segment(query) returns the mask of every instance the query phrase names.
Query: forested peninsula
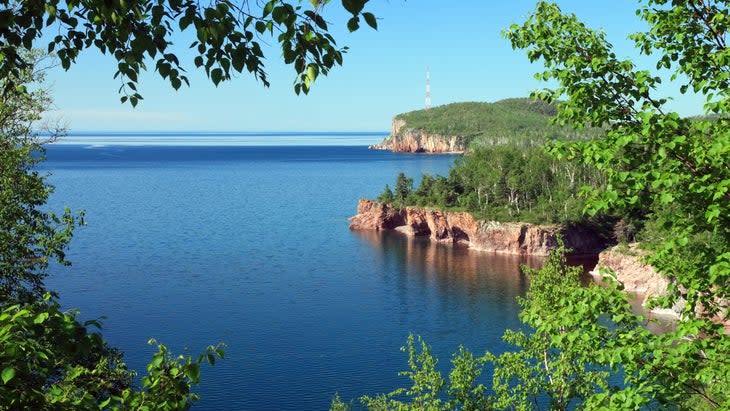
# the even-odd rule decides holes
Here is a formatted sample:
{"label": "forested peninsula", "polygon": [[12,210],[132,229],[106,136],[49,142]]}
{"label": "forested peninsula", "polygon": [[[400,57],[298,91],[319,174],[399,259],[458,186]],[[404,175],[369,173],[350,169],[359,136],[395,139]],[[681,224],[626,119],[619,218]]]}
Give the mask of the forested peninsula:
{"label": "forested peninsula", "polygon": [[[606,189],[607,177],[602,170],[557,153],[563,145],[600,138],[605,131],[597,128],[576,129],[553,124],[550,119],[557,113],[557,104],[523,98],[512,98],[493,103],[457,103],[395,116],[392,134],[377,148],[387,148],[397,152],[462,153],[446,175],[423,175],[417,184],[413,177],[401,173],[376,199],[362,199],[349,223],[352,230],[394,230],[409,236],[422,236],[441,243],[461,244],[480,251],[529,256],[546,256],[562,242],[573,254],[600,255],[599,265],[613,270],[629,291],[638,293],[647,306],[650,297],[665,294],[669,283],[650,266],[642,263],[636,242],[649,242],[662,236],[661,223],[648,217],[649,210],[639,207],[627,207],[619,213],[604,211],[587,215],[585,191]],[[681,307],[661,312],[675,315]]]}
{"label": "forested peninsula", "polygon": [[540,146],[547,140],[569,140],[594,137],[601,131],[593,129],[577,131],[572,128],[551,124],[551,119],[557,114],[555,105],[527,98],[511,98],[491,103],[485,102],[459,102],[436,107],[426,110],[419,110],[396,115],[393,120],[390,135],[381,142],[370,147],[374,149],[391,150],[395,152],[440,153],[460,153],[473,150],[478,147],[506,145],[526,148]]}
{"label": "forested peninsula", "polygon": [[[594,128],[576,130],[571,127],[556,125],[551,121],[557,110],[556,104],[527,98],[513,98],[491,103],[458,103],[402,114],[395,117],[393,132],[379,147],[387,146],[398,152],[462,152],[466,154],[457,159],[446,176],[424,175],[416,186],[413,177],[402,174],[397,177],[393,186],[387,185],[377,201],[400,208],[404,206],[434,208],[446,211],[467,212],[479,220],[487,220],[568,226],[579,224],[588,224],[609,230],[614,222],[588,218],[583,214],[584,202],[579,195],[583,187],[602,188],[607,183],[604,174],[597,169],[566,158],[549,154],[552,146],[577,141],[589,141],[601,135],[602,130]],[[631,232],[621,240],[631,240]]]}

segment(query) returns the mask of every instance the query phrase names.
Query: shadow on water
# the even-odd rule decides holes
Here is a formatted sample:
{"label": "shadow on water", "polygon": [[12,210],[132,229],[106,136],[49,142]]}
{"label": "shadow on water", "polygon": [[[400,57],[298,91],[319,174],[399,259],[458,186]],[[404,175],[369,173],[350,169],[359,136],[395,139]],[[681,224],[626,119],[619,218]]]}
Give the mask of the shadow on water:
{"label": "shadow on water", "polygon": [[[422,280],[435,283],[444,296],[465,295],[469,296],[485,292],[485,288],[490,288],[489,293],[496,297],[495,304],[507,310],[506,315],[516,317],[520,310],[514,298],[524,295],[529,287],[529,279],[523,271],[522,266],[538,269],[543,265],[545,257],[539,256],[504,255],[471,250],[465,245],[433,242],[427,237],[411,237],[395,232],[357,231],[356,234],[374,249],[386,269],[380,272],[388,272],[387,267],[397,264],[397,272],[406,273],[410,276],[423,276]],[[662,333],[674,330],[676,324],[673,319],[654,314],[642,306],[644,295],[636,293],[628,293],[629,299],[633,312],[646,320],[644,326],[653,333]],[[569,255],[567,259],[569,265],[582,267],[581,285],[586,286],[599,283],[598,279],[589,273],[597,266],[598,255]]]}
{"label": "shadow on water", "polygon": [[[545,257],[541,256],[507,255],[471,250],[466,245],[435,242],[426,237],[410,237],[396,232],[356,231],[355,233],[376,251],[378,257],[386,262],[399,264],[404,272],[419,273],[433,277],[446,287],[453,287],[455,280],[469,287],[488,285],[500,287],[509,296],[523,295],[530,283],[521,266],[538,269],[543,265]],[[582,285],[589,285],[593,277],[588,274],[597,264],[598,255],[575,255],[568,257],[568,264],[583,267]]]}
{"label": "shadow on water", "polygon": [[[528,329],[518,318],[520,309],[515,297],[524,296],[529,286],[529,281],[521,266],[540,268],[545,261],[544,257],[493,254],[472,250],[463,245],[441,244],[431,241],[427,238],[409,237],[397,232],[358,231],[355,235],[373,249],[373,257],[383,276],[394,275],[400,283],[397,288],[399,303],[405,306],[412,302],[408,297],[416,286],[436,290],[438,296],[427,300],[432,303],[439,304],[438,310],[456,312],[471,318],[452,318],[451,326],[461,329],[454,336],[462,341],[451,341],[448,348],[463,343],[475,353],[481,353],[484,348],[497,355],[506,351],[512,351],[517,348],[506,344],[500,339],[506,329]],[[641,296],[629,294],[629,300],[635,313],[649,320],[642,325],[656,335],[673,329],[673,322],[655,318],[641,306]],[[575,255],[568,258],[569,265],[582,267],[581,284],[586,287],[595,284],[595,279],[588,273],[596,267],[598,255]],[[434,354],[441,359],[441,372],[448,372],[444,365],[450,353],[436,350]],[[483,382],[488,385],[493,371],[490,365],[486,365]],[[610,380],[611,384],[622,385],[622,375],[613,375]],[[429,343],[445,335],[423,336]],[[470,323],[483,328],[477,333],[466,324]],[[480,324],[479,317],[488,319],[486,326]],[[452,308],[457,305],[462,306],[457,311]],[[470,341],[478,341],[476,345],[470,345]],[[538,401],[547,401],[544,397]]]}
{"label": "shadow on water", "polygon": [[[452,349],[462,343],[469,345],[471,341],[479,341],[491,350],[500,351],[508,347],[500,340],[504,330],[523,327],[518,318],[520,308],[515,298],[524,295],[528,286],[527,276],[520,271],[521,264],[537,267],[541,264],[541,259],[489,254],[472,250],[466,247],[432,242],[428,238],[408,237],[396,232],[356,232],[359,238],[371,247],[376,271],[383,277],[383,281],[398,282],[392,288],[401,306],[420,310],[429,309],[433,314],[422,317],[430,322],[428,330],[437,338],[448,338]],[[423,307],[424,301],[435,306],[428,308]]]}
{"label": "shadow on water", "polygon": [[397,264],[401,271],[410,275],[422,274],[426,279],[435,281],[446,289],[456,287],[475,288],[490,284],[501,288],[506,296],[522,295],[527,288],[527,278],[519,268],[523,264],[537,268],[542,264],[542,258],[492,254],[471,250],[467,246],[437,243],[423,237],[410,237],[394,232],[358,231],[357,235],[371,245],[384,265]]}

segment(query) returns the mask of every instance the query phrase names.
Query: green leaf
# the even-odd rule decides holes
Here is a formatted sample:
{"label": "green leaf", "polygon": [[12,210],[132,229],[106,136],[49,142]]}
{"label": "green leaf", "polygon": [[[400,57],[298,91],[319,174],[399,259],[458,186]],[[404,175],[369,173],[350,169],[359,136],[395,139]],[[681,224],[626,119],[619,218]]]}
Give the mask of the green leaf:
{"label": "green leaf", "polygon": [[269,0],[271,1],[267,2],[263,9],[262,13],[262,17],[264,17],[264,18],[270,14],[275,6],[278,2],[278,0]]}
{"label": "green leaf", "polygon": [[33,322],[35,323],[33,324],[40,324],[44,322],[49,316],[49,313],[47,312],[40,312],[35,318]]}
{"label": "green leaf", "polygon": [[362,14],[367,24],[372,28],[376,30],[377,30],[377,22],[375,17],[372,13],[366,12]]}
{"label": "green leaf", "polygon": [[359,18],[356,16],[348,20],[347,26],[349,31],[353,32],[359,29]]}
{"label": "green leaf", "polygon": [[342,0],[342,5],[346,10],[354,15],[356,15],[360,13],[364,7],[365,3],[369,0]]}
{"label": "green leaf", "polygon": [[11,367],[7,367],[3,369],[1,376],[4,384],[6,384],[11,380],[14,378],[16,372],[14,368]]}
{"label": "green leaf", "polygon": [[674,197],[671,193],[667,192],[662,192],[660,198],[661,203],[665,204],[669,204],[673,202],[674,201]]}
{"label": "green leaf", "polygon": [[282,6],[278,6],[273,9],[272,13],[272,17],[274,21],[278,23],[282,23],[287,19],[288,15],[286,8]]}
{"label": "green leaf", "polygon": [[310,84],[314,82],[318,76],[318,67],[314,64],[308,64],[306,73],[307,81],[306,79],[307,84]]}
{"label": "green leaf", "polygon": [[218,68],[214,68],[216,69],[211,70],[210,78],[216,86],[221,82],[223,77],[223,73],[222,69]]}
{"label": "green leaf", "polygon": [[186,373],[186,376],[190,379],[193,384],[197,384],[200,380],[200,368],[198,364],[194,363],[189,365],[189,367]]}
{"label": "green leaf", "polygon": [[262,34],[266,31],[267,27],[265,22],[260,20],[255,23],[255,27],[256,31]]}

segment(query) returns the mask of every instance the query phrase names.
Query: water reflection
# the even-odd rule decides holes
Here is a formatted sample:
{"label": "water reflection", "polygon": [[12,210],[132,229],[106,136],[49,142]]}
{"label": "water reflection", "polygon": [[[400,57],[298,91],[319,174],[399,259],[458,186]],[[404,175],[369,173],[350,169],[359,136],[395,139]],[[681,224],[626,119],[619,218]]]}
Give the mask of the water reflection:
{"label": "water reflection", "polygon": [[[466,247],[432,242],[426,238],[414,238],[391,232],[372,232],[365,231],[356,233],[364,242],[372,247],[375,268],[385,281],[398,281],[393,287],[400,301],[405,307],[422,304],[424,300],[437,305],[436,310],[442,313],[467,313],[469,322],[475,325],[484,323],[487,317],[495,337],[499,338],[505,328],[513,328],[521,326],[516,316],[520,310],[515,298],[524,294],[528,286],[527,277],[519,270],[522,264],[538,268],[542,263],[542,259],[505,255],[497,255],[470,250]],[[413,295],[422,297],[414,301]]]}
{"label": "water reflection", "polygon": [[[394,232],[357,231],[357,235],[374,250],[374,255],[379,261],[379,273],[384,276],[399,273],[397,290],[402,304],[409,305],[409,288],[437,289],[439,294],[435,300],[446,306],[440,307],[447,310],[455,305],[465,306],[470,316],[484,315],[484,308],[477,305],[486,302],[496,309],[490,315],[497,315],[501,321],[513,324],[508,328],[522,327],[516,319],[520,309],[515,297],[524,295],[530,282],[521,269],[522,264],[532,268],[540,268],[544,262],[544,257],[494,254],[471,250],[465,246],[436,243],[424,237],[410,237]],[[646,319],[644,326],[655,334],[674,330],[674,320],[653,314],[641,306],[643,295],[629,293],[629,299],[634,313]],[[568,257],[568,264],[582,267],[581,283],[586,286],[596,282],[596,278],[588,273],[596,267],[598,255],[577,255]],[[454,299],[464,299],[458,302]]]}

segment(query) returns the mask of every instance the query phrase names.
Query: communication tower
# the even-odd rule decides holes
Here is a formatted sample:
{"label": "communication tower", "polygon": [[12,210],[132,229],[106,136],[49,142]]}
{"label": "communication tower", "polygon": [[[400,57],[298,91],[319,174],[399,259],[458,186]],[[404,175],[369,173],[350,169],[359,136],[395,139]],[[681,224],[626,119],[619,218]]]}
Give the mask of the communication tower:
{"label": "communication tower", "polygon": [[431,108],[431,102],[430,81],[430,70],[428,66],[427,65],[426,72],[426,80],[425,101],[425,109],[428,110]]}

